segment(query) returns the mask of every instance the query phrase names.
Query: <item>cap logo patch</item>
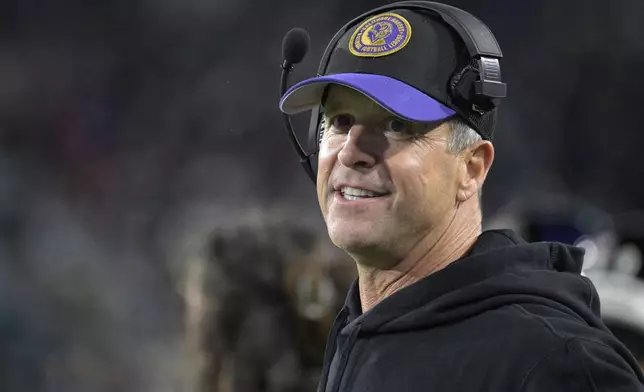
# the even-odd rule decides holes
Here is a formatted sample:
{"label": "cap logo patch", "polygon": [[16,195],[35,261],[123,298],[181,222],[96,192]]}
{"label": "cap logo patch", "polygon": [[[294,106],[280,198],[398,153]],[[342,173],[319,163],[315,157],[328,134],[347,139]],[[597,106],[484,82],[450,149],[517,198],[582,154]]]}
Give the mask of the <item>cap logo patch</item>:
{"label": "cap logo patch", "polygon": [[361,57],[379,57],[389,55],[398,51],[406,46],[411,37],[411,27],[408,21],[401,16],[395,13],[384,13],[372,17],[364,21],[355,31],[352,35],[349,44],[349,50],[353,55]]}

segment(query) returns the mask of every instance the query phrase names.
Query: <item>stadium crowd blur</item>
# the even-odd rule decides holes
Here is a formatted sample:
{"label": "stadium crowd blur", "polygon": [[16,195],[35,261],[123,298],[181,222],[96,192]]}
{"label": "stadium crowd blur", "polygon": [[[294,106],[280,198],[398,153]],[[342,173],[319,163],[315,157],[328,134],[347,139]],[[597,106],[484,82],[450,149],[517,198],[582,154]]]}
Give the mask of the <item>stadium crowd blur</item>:
{"label": "stadium crowd blur", "polygon": [[[355,271],[351,261],[329,243],[317,208],[315,194],[287,141],[277,106],[281,38],[292,26],[305,26],[312,36],[312,51],[294,73],[293,80],[312,74],[327,41],[347,17],[385,1],[309,1],[115,0],[103,2],[36,0],[5,0],[0,19],[0,392],[100,391],[314,391],[327,332]],[[585,271],[598,288],[607,324],[644,364],[644,201],[640,91],[644,83],[643,2],[639,0],[538,2],[453,0],[453,4],[477,14],[491,27],[505,52],[504,69],[511,96],[502,111],[497,132],[495,166],[483,192],[486,227],[513,227],[531,241],[557,240],[586,248]],[[295,120],[301,129],[307,118]]]}

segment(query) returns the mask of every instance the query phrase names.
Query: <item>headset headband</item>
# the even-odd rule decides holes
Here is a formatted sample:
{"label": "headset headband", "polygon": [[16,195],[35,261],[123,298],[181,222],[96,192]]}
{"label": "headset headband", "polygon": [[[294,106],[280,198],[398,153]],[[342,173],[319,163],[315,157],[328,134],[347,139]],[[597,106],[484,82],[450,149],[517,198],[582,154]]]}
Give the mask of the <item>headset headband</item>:
{"label": "headset headband", "polygon": [[360,21],[372,15],[388,11],[394,9],[404,8],[421,10],[433,12],[437,14],[456,31],[464,42],[472,58],[483,56],[499,59],[503,57],[501,50],[495,37],[487,26],[481,21],[472,15],[460,9],[444,4],[426,1],[403,1],[380,7],[369,11],[353,19],[342,27],[334,36],[325,50],[318,69],[318,76],[322,76],[326,69],[331,54],[337,43],[347,30]]}

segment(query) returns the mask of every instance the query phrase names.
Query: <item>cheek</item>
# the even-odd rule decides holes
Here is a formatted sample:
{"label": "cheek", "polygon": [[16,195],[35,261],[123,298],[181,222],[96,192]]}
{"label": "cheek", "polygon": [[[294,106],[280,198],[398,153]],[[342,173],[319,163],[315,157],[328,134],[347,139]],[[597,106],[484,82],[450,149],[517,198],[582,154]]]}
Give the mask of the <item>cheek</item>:
{"label": "cheek", "polygon": [[[395,165],[398,181],[397,187],[401,189],[404,194],[405,203],[409,205],[408,209],[413,210],[416,214],[425,216],[442,211],[453,202],[455,190],[454,171],[448,159],[439,155],[439,151],[429,151],[427,152],[415,152],[407,156],[404,160],[400,159]],[[395,167],[392,163],[392,172]]]}
{"label": "cheek", "polygon": [[328,195],[329,180],[333,166],[337,157],[337,152],[332,151],[325,143],[321,144],[318,156],[317,185],[316,183],[318,199],[323,212],[326,213],[326,199]]}

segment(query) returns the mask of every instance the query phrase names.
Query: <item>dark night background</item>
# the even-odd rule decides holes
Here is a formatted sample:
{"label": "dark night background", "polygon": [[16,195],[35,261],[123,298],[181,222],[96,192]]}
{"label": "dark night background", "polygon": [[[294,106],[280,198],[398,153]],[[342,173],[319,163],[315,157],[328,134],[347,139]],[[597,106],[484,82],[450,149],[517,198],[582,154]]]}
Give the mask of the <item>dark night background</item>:
{"label": "dark night background", "polygon": [[[100,2],[74,0],[5,0],[0,7],[0,390],[5,391],[186,391],[180,347],[186,306],[178,284],[186,261],[196,256],[209,232],[242,216],[272,214],[319,231],[323,227],[313,187],[301,169],[287,139],[278,106],[282,37],[291,27],[303,27],[311,34],[311,50],[291,76],[291,83],[312,75],[329,38],[349,19],[386,1],[115,0]],[[484,210],[487,218],[513,199],[546,191],[576,196],[612,215],[644,209],[642,107],[644,80],[644,2],[640,0],[598,1],[568,1],[446,0],[480,17],[494,32],[504,52],[502,70],[510,92],[502,107],[495,142],[497,155],[484,191]],[[296,118],[300,130],[308,119]]]}

